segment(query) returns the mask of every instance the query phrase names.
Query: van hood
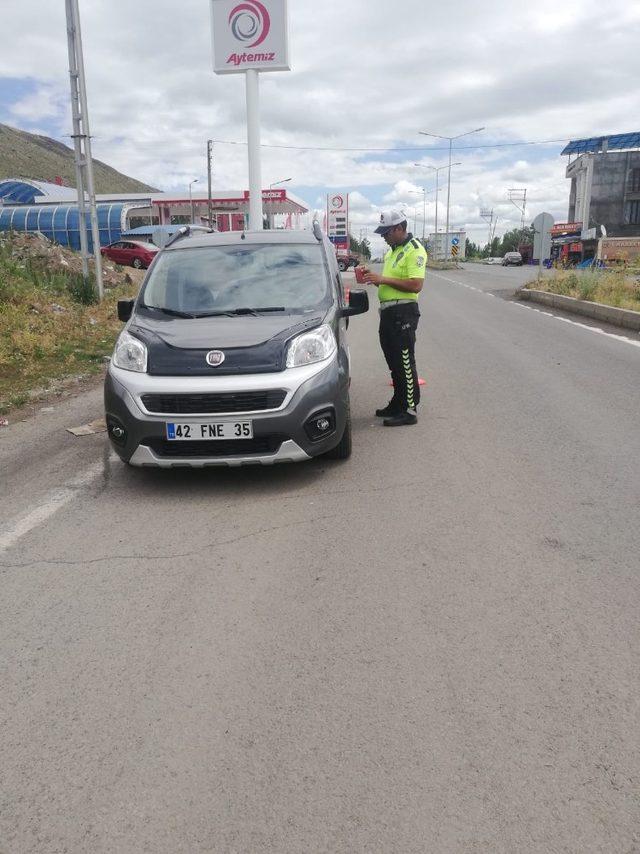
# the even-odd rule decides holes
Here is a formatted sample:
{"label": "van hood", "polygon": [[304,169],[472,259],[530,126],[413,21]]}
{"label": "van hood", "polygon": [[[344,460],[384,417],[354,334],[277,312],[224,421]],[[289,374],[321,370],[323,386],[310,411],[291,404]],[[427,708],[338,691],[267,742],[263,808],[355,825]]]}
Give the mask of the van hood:
{"label": "van hood", "polygon": [[[233,374],[271,372],[284,370],[287,343],[299,333],[320,325],[325,318],[322,311],[307,315],[274,314],[192,318],[178,318],[144,311],[135,313],[127,330],[146,344],[148,351],[148,373],[158,375],[218,376]],[[206,361],[206,354],[212,350],[221,350],[226,357],[219,367],[211,367]]]}

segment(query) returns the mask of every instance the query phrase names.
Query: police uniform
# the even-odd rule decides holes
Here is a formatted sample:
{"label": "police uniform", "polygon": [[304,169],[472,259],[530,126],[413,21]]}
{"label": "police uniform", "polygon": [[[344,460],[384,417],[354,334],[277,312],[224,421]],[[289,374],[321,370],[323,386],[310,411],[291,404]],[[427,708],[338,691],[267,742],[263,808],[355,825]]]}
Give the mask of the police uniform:
{"label": "police uniform", "polygon": [[[399,412],[414,411],[420,401],[420,391],[415,359],[415,342],[420,313],[418,303],[418,294],[399,290],[390,285],[380,283],[378,290],[380,305],[380,322],[379,331],[380,343],[393,380],[394,393],[387,409]],[[384,256],[383,278],[406,279],[424,279],[428,254],[423,246],[410,233],[404,242],[390,249]]]}

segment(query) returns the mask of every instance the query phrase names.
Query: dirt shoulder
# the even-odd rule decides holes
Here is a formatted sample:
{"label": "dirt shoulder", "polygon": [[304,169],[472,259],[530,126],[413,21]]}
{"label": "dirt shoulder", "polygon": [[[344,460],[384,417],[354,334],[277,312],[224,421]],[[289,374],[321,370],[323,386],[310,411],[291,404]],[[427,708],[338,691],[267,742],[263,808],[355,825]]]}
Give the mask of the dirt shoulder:
{"label": "dirt shoulder", "polygon": [[124,269],[105,264],[105,297],[102,303],[94,304],[92,293],[83,286],[79,254],[53,244],[39,234],[0,234],[0,415],[31,406],[80,383],[89,382],[102,375],[105,356],[109,355],[122,325],[116,315],[117,299],[136,295],[145,273],[132,269]]}

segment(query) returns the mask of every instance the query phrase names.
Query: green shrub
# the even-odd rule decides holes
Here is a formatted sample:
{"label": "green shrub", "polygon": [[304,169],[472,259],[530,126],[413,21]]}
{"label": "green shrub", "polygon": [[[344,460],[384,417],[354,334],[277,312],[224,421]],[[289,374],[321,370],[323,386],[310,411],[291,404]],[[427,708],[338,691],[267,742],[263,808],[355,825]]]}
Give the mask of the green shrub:
{"label": "green shrub", "polygon": [[595,299],[599,284],[593,277],[585,273],[577,283],[578,298],[587,301],[594,301]]}
{"label": "green shrub", "polygon": [[70,273],[67,277],[67,289],[69,293],[74,301],[84,305],[91,305],[97,303],[97,296],[95,280],[95,276],[91,273],[85,281],[81,273]]}

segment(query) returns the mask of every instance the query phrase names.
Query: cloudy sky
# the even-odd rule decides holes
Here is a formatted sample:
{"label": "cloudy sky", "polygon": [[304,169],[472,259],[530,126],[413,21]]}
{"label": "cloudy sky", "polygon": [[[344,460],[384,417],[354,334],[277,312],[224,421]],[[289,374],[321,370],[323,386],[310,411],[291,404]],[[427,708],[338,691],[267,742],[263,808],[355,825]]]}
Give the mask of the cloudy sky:
{"label": "cloudy sky", "polygon": [[[538,0],[534,3],[517,0],[459,0],[455,4],[410,0],[395,4],[378,0],[289,0],[292,72],[261,75],[263,186],[290,176],[289,188],[313,208],[322,209],[327,191],[340,190],[351,192],[352,233],[374,228],[381,208],[400,205],[422,234],[423,189],[427,190],[426,229],[432,231],[435,213],[435,172],[413,165],[441,166],[448,161],[447,142],[420,135],[421,129],[449,136],[483,126],[486,130],[459,140],[453,157],[462,164],[452,170],[451,223],[479,242],[486,240],[487,228],[479,213],[482,206],[493,209],[498,218],[497,234],[519,224],[520,213],[508,199],[509,188],[527,188],[527,221],[545,209],[565,220],[568,206],[568,183],[560,150],[569,138],[640,130],[640,4],[635,0]],[[247,187],[243,75],[216,76],[212,72],[208,0],[80,0],[94,155],[118,169],[164,190],[184,189],[193,177],[206,181],[206,139],[216,139],[214,187],[224,189]],[[0,122],[70,142],[68,63],[63,0],[5,0],[1,13]],[[439,225],[444,225],[446,190],[440,194]]]}

